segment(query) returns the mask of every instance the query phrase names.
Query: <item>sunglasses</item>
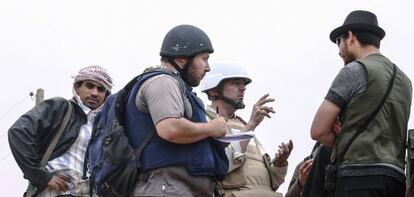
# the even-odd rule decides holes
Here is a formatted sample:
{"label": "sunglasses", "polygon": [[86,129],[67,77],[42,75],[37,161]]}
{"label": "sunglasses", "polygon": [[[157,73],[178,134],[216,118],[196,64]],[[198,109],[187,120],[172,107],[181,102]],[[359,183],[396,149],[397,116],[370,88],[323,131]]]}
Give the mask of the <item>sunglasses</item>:
{"label": "sunglasses", "polygon": [[97,85],[93,83],[89,82],[84,82],[85,87],[89,89],[93,89],[96,88],[99,92],[103,93],[108,91],[107,90],[104,86],[100,85]]}
{"label": "sunglasses", "polygon": [[337,46],[339,46],[341,42],[341,38],[345,38],[347,35],[348,34],[344,34],[339,36],[335,39]]}
{"label": "sunglasses", "polygon": [[[348,37],[348,33],[344,33],[346,34],[343,34],[339,36],[335,39],[337,45],[339,46],[341,42],[341,38],[347,39]],[[358,37],[359,33],[356,33],[352,32],[352,35]]]}

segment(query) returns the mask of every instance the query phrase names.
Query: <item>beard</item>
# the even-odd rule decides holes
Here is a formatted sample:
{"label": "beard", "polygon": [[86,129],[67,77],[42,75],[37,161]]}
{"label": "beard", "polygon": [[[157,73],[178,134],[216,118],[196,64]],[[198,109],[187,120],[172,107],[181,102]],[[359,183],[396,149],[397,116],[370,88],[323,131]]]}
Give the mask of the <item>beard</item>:
{"label": "beard", "polygon": [[344,66],[345,66],[350,63],[354,61],[356,59],[354,59],[347,57],[342,57],[342,58],[344,62]]}
{"label": "beard", "polygon": [[197,87],[200,83],[201,81],[197,79],[197,77],[188,72],[186,74],[186,83],[191,87]]}
{"label": "beard", "polygon": [[188,68],[186,74],[185,72],[186,77],[186,81],[189,86],[191,87],[195,87],[199,86],[199,85],[201,82],[202,77],[199,78],[195,69],[194,70],[194,66],[192,63]]}
{"label": "beard", "polygon": [[356,58],[354,54],[352,53],[350,53],[350,52],[346,46],[345,44],[343,51],[342,49],[342,52],[340,52],[340,55],[344,62],[344,66],[356,60]]}

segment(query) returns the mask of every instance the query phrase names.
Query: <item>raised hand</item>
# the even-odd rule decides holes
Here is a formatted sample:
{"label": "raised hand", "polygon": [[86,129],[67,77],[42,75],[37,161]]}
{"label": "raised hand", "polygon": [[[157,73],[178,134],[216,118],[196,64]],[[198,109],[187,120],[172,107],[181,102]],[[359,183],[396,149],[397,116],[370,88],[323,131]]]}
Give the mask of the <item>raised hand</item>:
{"label": "raised hand", "polygon": [[274,165],[278,167],[283,167],[287,165],[289,165],[288,164],[287,160],[290,155],[291,152],[293,148],[293,144],[292,140],[289,140],[289,143],[286,144],[282,142],[281,146],[280,144],[279,147],[278,152],[275,154]]}
{"label": "raised hand", "polygon": [[266,106],[267,103],[273,102],[276,100],[273,98],[268,98],[269,94],[266,94],[260,98],[254,105],[252,111],[249,121],[246,126],[246,131],[250,130],[254,130],[263,120],[265,116],[266,117],[271,118],[270,113],[275,113],[275,110],[274,112],[273,107]]}

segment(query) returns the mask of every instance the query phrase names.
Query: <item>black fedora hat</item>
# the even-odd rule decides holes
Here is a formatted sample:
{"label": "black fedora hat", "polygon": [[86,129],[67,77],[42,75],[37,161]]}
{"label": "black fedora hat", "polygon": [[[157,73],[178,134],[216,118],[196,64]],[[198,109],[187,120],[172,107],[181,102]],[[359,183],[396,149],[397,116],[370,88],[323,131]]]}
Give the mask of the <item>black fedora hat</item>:
{"label": "black fedora hat", "polygon": [[368,11],[360,10],[355,10],[357,11],[352,11],[346,18],[342,26],[339,27],[333,30],[330,34],[330,40],[335,43],[337,38],[342,35],[346,33],[347,31],[360,32],[369,32],[377,36],[381,39],[385,36],[385,32],[382,28],[378,26],[378,23],[376,15]]}

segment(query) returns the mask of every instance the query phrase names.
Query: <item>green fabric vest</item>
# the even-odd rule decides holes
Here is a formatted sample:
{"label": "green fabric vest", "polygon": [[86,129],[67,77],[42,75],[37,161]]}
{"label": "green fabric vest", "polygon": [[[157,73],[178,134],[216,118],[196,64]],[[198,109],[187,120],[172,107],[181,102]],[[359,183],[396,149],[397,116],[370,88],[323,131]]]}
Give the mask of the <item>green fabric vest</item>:
{"label": "green fabric vest", "polygon": [[[398,68],[394,84],[389,96],[379,112],[370,123],[365,131],[360,134],[349,148],[343,159],[338,157],[339,165],[350,164],[365,164],[388,163],[403,169],[405,165],[405,148],[407,132],[407,124],[409,119],[412,96],[412,88],[410,79]],[[341,154],[345,146],[352,136],[358,129],[371,115],[384,96],[387,88],[392,77],[392,62],[380,54],[373,54],[361,59],[356,60],[364,66],[367,74],[366,90],[360,95],[351,99],[346,108],[341,111],[340,118],[342,125],[342,129],[341,133],[337,135],[333,155],[337,154]]]}

